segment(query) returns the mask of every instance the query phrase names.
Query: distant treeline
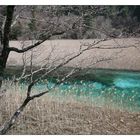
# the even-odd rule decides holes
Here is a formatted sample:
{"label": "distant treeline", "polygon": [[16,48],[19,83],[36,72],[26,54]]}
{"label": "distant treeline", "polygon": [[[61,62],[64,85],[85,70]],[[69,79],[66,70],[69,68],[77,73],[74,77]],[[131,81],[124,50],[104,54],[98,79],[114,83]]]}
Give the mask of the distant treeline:
{"label": "distant treeline", "polygon": [[[11,39],[14,40],[32,39],[34,38],[41,39],[45,38],[47,33],[49,33],[53,30],[66,31],[61,35],[52,37],[52,39],[83,39],[100,38],[104,38],[105,36],[116,37],[140,37],[140,6],[87,6],[89,5],[83,6],[78,6],[74,5],[72,6],[16,6],[15,19],[15,24],[12,29],[11,35]],[[3,18],[5,14],[5,6],[0,6],[0,17]],[[1,19],[0,24],[2,27],[2,21]]]}

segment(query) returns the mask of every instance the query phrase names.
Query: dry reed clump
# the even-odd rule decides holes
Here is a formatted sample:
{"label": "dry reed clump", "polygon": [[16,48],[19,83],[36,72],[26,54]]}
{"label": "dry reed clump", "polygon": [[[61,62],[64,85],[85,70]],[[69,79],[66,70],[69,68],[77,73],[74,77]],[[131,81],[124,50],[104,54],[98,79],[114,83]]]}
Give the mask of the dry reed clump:
{"label": "dry reed clump", "polygon": [[[80,101],[76,101],[74,98],[70,97],[68,99],[60,101],[61,98],[58,98],[51,96],[46,95],[29,103],[24,111],[18,119],[16,123],[7,134],[44,134],[48,135],[49,134],[102,134],[140,134],[140,113],[132,113],[125,111],[115,110],[107,108],[100,107],[96,107],[95,105]],[[2,125],[13,113],[16,109],[22,102],[25,96],[24,97],[25,92],[21,93],[22,91],[18,88],[13,87],[8,89],[6,94],[0,99],[0,125]]]}

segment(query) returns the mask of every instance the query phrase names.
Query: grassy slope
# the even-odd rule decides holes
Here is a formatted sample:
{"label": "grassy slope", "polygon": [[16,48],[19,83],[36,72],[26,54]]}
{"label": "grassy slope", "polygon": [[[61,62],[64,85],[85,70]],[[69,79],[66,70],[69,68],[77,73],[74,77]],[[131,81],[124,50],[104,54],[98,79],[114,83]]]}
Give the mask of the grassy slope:
{"label": "grassy slope", "polygon": [[[52,97],[46,95],[46,96],[42,97],[39,99],[35,100],[29,104],[23,113],[20,117],[17,122],[7,134],[140,134],[140,113],[135,113],[117,110],[110,109],[109,107],[96,107],[95,105],[84,102],[77,101],[73,98],[69,97],[69,100],[61,100],[61,98],[56,98]],[[21,103],[24,97],[25,93],[18,88],[13,87],[12,89],[8,90],[6,94],[0,99],[1,104],[0,109],[1,109],[0,114],[0,125],[2,125],[12,114],[15,110]]]}

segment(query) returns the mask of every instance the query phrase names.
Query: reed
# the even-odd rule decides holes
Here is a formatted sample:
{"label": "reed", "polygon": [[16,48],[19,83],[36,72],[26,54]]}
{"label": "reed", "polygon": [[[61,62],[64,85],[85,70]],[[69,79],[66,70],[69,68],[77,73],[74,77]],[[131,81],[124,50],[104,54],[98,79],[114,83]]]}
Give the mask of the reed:
{"label": "reed", "polygon": [[[124,111],[117,109],[113,109],[108,106],[100,107],[93,103],[89,102],[85,100],[77,100],[72,96],[68,96],[63,99],[62,97],[46,95],[38,99],[36,99],[29,103],[25,110],[18,119],[16,123],[7,134],[27,134],[25,135],[34,134],[49,135],[62,134],[60,135],[69,134],[140,134],[140,113]],[[7,121],[16,109],[22,102],[25,97],[25,90],[21,89],[18,85],[12,87],[10,82],[7,82],[3,85],[7,86],[7,90],[5,94],[0,98],[0,125]]]}

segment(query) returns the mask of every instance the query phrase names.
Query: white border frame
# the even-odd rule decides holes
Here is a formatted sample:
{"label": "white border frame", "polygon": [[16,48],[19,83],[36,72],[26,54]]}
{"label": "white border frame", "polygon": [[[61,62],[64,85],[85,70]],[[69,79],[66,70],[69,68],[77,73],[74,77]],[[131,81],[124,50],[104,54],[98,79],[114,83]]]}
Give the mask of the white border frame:
{"label": "white border frame", "polygon": [[0,5],[140,5],[140,0],[0,0]]}

